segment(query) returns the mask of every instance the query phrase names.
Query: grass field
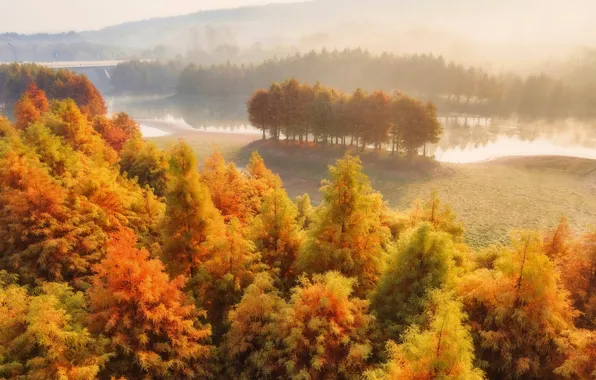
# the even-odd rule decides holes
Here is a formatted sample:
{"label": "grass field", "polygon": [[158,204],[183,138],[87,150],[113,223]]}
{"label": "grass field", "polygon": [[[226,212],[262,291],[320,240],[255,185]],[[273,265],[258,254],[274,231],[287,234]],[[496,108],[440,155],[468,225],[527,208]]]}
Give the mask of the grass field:
{"label": "grass field", "polygon": [[[555,225],[562,215],[566,215],[571,225],[578,231],[585,230],[592,224],[596,224],[596,161],[592,160],[562,157],[514,157],[473,164],[435,164],[424,161],[415,163],[413,168],[406,162],[396,162],[374,152],[363,152],[364,171],[371,177],[372,187],[381,192],[389,205],[400,210],[407,209],[415,199],[427,197],[435,189],[442,200],[448,202],[466,226],[466,239],[471,246],[478,247],[506,241],[511,230],[523,228],[532,229],[545,229]],[[166,147],[181,138],[186,139],[201,158],[218,148],[226,158],[244,166],[252,150],[258,150],[272,170],[279,173],[289,194],[293,196],[309,192],[314,202],[321,200],[318,190],[321,180],[325,178],[327,167],[343,154],[343,150],[338,148],[279,146],[270,142],[257,141],[260,136],[223,133],[199,132],[193,131],[152,139],[162,147]]]}

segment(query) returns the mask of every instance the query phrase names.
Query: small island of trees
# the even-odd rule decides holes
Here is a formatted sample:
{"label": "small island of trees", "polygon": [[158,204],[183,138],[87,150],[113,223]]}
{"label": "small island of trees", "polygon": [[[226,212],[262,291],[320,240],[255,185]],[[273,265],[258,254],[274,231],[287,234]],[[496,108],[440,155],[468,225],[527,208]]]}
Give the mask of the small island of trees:
{"label": "small island of trees", "polygon": [[379,150],[389,144],[392,155],[405,151],[409,157],[415,154],[423,147],[423,155],[426,155],[426,145],[438,143],[443,129],[438,121],[436,107],[430,102],[426,103],[399,92],[390,95],[382,91],[368,93],[362,89],[355,90],[353,94],[348,94],[317,84],[313,86],[299,83],[296,79],[289,79],[281,83],[273,83],[267,90],[263,89],[257,90],[247,102],[248,117],[252,125],[262,130],[264,140],[268,134],[274,141],[279,141],[283,134],[286,140],[308,143],[311,136],[313,142],[323,145],[357,146],[363,151],[367,146]]}

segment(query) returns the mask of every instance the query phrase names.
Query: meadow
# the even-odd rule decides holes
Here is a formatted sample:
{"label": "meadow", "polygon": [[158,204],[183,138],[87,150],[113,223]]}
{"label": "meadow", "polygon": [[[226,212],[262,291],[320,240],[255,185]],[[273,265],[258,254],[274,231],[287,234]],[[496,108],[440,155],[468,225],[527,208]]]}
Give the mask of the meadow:
{"label": "meadow", "polygon": [[[512,230],[523,228],[530,229],[545,229],[556,225],[561,216],[567,216],[570,224],[576,231],[581,231],[596,222],[596,161],[570,157],[543,156],[529,157],[510,157],[477,163],[459,164],[418,161],[413,163],[392,160],[388,154],[368,151],[353,153],[361,155],[365,172],[370,178],[374,189],[380,191],[388,205],[403,210],[409,208],[415,200],[427,197],[431,192],[436,191],[443,202],[447,202],[466,225],[466,242],[476,249],[496,243],[506,243]],[[280,175],[291,198],[308,192],[314,204],[322,200],[318,190],[321,180],[326,176],[327,167],[344,154],[344,149],[337,147],[295,147],[283,142],[260,141],[259,136],[250,134],[198,131],[187,131],[150,139],[163,149],[183,138],[194,150],[200,161],[217,149],[229,160],[241,167],[245,165],[251,152],[257,149],[269,167]]]}

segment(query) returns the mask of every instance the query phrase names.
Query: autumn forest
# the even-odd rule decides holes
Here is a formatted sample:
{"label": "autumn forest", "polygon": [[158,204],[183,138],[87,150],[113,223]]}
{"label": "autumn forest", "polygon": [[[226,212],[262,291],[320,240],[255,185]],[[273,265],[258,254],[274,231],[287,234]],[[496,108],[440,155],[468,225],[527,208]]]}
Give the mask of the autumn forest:
{"label": "autumn forest", "polygon": [[191,147],[181,140],[166,151],[141,137],[139,124],[124,112],[108,115],[101,95],[83,76],[31,66],[13,66],[6,70],[4,91],[15,99],[13,122],[0,117],[0,379],[461,379],[591,379],[596,373],[596,231],[574,232],[563,218],[553,221],[554,229],[511,231],[510,243],[475,250],[466,245],[463,222],[429,189],[428,196],[401,210],[391,209],[365,176],[358,154],[365,147],[376,149],[389,142],[392,153],[425,154],[425,144],[436,142],[441,133],[434,105],[403,94],[357,90],[349,95],[320,84],[312,86],[290,79],[255,92],[246,102],[250,121],[271,139],[344,145],[350,152],[330,167],[320,189],[323,201],[312,205],[308,193],[291,200],[280,178],[255,150],[245,168],[239,168],[217,151],[199,163]]}

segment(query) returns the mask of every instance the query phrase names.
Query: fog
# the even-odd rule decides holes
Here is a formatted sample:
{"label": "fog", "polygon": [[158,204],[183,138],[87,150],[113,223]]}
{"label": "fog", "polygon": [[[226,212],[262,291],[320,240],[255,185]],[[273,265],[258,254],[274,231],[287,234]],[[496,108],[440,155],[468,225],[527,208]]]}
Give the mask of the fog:
{"label": "fog", "polygon": [[[373,52],[416,53],[432,53],[463,64],[476,65],[495,71],[512,70],[522,73],[541,71],[556,71],[562,62],[567,62],[585,47],[596,44],[596,28],[590,19],[596,10],[596,4],[588,0],[524,0],[520,1],[506,0],[422,0],[414,2],[403,0],[316,0],[304,2],[205,11],[181,16],[159,18],[111,26],[97,31],[85,31],[57,36],[0,35],[0,61],[12,61],[15,53],[6,43],[11,42],[23,60],[52,56],[54,50],[61,49],[61,55],[76,59],[115,56],[122,58],[139,56],[169,59],[182,56],[201,63],[201,57],[216,54],[223,63],[228,60],[257,61],[269,57],[323,48],[336,49],[361,46]],[[121,7],[126,19],[143,19],[147,12],[129,7]]]}

